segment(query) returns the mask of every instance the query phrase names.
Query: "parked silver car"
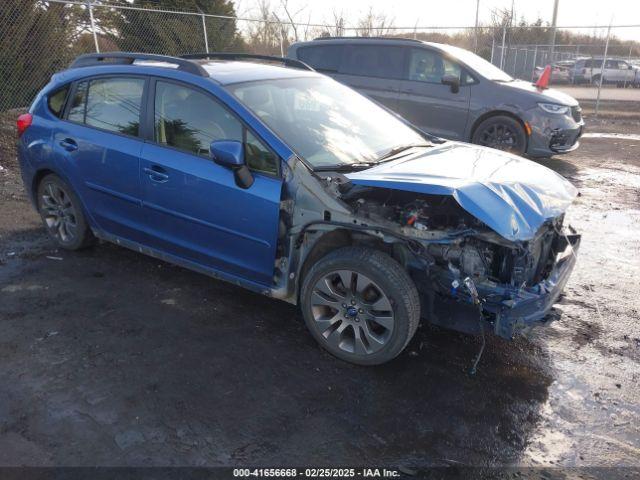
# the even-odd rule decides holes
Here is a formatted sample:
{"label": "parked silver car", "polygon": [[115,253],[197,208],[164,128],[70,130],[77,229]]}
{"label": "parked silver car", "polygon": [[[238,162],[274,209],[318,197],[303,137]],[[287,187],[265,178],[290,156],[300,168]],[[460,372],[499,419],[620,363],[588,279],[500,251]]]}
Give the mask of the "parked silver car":
{"label": "parked silver car", "polygon": [[610,58],[606,59],[594,57],[592,58],[583,58],[576,60],[575,64],[571,72],[571,79],[573,83],[587,83],[598,84],[602,76],[602,83],[614,83],[620,86],[632,86],[636,77],[636,69],[624,59]]}
{"label": "parked silver car", "polygon": [[479,144],[534,157],[545,157],[558,153],[564,153],[577,149],[584,125],[578,101],[568,95],[553,89],[539,89],[529,82],[514,79],[487,61],[469,51],[448,45],[406,39],[341,37],[337,38],[321,38],[313,41],[296,43],[289,48],[288,56],[303,61],[316,69],[357,90],[396,112],[418,128],[440,137]]}

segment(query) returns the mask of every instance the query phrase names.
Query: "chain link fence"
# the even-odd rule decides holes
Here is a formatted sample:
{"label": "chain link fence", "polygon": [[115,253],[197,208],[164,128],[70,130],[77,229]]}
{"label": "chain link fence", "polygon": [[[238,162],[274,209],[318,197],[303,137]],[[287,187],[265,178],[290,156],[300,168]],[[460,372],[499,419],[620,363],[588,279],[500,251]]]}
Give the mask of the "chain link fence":
{"label": "chain link fence", "polygon": [[[575,27],[571,32],[582,41],[574,44],[560,42],[553,46],[539,40],[549,38],[550,27],[541,25],[515,26],[505,23],[489,27],[397,27],[382,21],[359,22],[355,25],[347,25],[341,18],[332,24],[284,21],[271,11],[260,11],[257,18],[244,18],[200,13],[138,8],[126,3],[102,3],[96,0],[4,0],[0,4],[0,112],[28,106],[35,95],[56,71],[63,69],[79,54],[100,51],[133,51],[174,55],[214,51],[241,51],[264,54],[285,55],[291,43],[323,36],[394,36],[452,44],[475,52],[515,77],[530,81],[535,79],[545,65],[587,57],[602,61],[603,57],[634,61],[640,58],[640,48],[637,42],[608,42],[615,37],[616,28]],[[559,39],[568,38],[560,26],[557,31]]]}

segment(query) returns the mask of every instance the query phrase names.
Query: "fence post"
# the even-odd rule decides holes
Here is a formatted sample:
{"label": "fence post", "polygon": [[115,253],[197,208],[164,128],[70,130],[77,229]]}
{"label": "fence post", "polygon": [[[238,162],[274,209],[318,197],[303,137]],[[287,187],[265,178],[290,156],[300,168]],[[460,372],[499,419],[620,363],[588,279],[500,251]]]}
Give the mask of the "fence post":
{"label": "fence post", "polygon": [[494,55],[495,43],[495,39],[494,32],[492,35],[492,40],[491,57],[491,61],[490,63],[494,64]]}
{"label": "fence post", "polygon": [[611,24],[610,22],[607,32],[607,36],[602,64],[598,86],[597,98],[595,108],[595,115],[597,118],[599,111],[599,107],[601,92],[603,81],[605,68],[605,64],[607,60],[608,49],[610,37],[611,28]]}
{"label": "fence post", "polygon": [[[632,53],[633,45],[630,45],[629,49],[628,62],[630,64]],[[624,84],[624,88],[628,87],[627,86],[627,76],[625,76]],[[634,79],[635,81],[635,78]]]}
{"label": "fence post", "polygon": [[500,65],[500,69],[503,69],[504,63],[504,54],[506,38],[506,25],[503,26],[502,44],[501,48]]}
{"label": "fence post", "polygon": [[90,20],[90,24],[94,42],[96,53],[100,53],[100,50],[95,26],[95,22],[93,12],[92,0],[86,0],[87,5],[89,12]]}
{"label": "fence post", "polygon": [[535,78],[535,71],[537,64],[538,45],[535,45],[533,61],[533,65],[531,78],[532,82]]}
{"label": "fence post", "polygon": [[204,13],[202,13],[201,16],[203,31],[205,46],[205,52],[209,54],[209,48],[207,32],[206,23],[206,18]]}
{"label": "fence post", "polygon": [[480,0],[477,0],[476,9],[475,23],[474,38],[474,53],[476,53],[477,55],[478,47],[479,23],[479,16]]}

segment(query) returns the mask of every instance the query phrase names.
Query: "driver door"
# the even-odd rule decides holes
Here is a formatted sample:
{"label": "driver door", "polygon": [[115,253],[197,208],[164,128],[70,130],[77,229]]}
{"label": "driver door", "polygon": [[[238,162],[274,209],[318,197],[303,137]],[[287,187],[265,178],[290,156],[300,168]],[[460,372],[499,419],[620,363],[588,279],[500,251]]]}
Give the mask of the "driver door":
{"label": "driver door", "polygon": [[[429,133],[446,138],[456,140],[463,140],[466,124],[468,119],[472,81],[471,77],[456,63],[444,58],[440,52],[426,48],[411,48],[404,77],[400,84],[399,100],[397,110],[399,114],[421,129]],[[443,75],[456,75],[460,80],[460,87],[458,93],[453,93],[450,86],[442,84]]]}
{"label": "driver door", "polygon": [[[150,94],[154,113],[153,140],[146,142],[142,150],[140,172],[145,226],[149,244],[154,248],[181,259],[265,285],[272,283],[276,250],[282,180],[279,175],[278,158],[264,143],[241,123],[236,116],[209,93],[191,86],[171,81],[158,80],[153,82]],[[236,140],[244,143],[245,159],[255,179],[253,185],[246,189],[237,186],[231,170],[215,163],[208,149],[213,140]]]}

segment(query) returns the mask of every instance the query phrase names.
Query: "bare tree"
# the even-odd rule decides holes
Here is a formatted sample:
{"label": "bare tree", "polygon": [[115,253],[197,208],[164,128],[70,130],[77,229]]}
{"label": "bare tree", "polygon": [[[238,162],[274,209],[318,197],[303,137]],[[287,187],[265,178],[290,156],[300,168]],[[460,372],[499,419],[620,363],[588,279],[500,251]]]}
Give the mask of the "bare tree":
{"label": "bare tree", "polygon": [[357,25],[357,32],[359,36],[367,37],[378,36],[385,36],[390,34],[394,23],[393,19],[386,16],[386,14],[375,12],[371,6],[365,16],[358,20]]}
{"label": "bare tree", "polygon": [[272,12],[271,4],[269,0],[260,0],[257,6],[258,14],[256,20],[249,23],[247,30],[247,47],[252,53],[269,54],[281,53],[282,35],[280,20]]}

